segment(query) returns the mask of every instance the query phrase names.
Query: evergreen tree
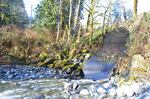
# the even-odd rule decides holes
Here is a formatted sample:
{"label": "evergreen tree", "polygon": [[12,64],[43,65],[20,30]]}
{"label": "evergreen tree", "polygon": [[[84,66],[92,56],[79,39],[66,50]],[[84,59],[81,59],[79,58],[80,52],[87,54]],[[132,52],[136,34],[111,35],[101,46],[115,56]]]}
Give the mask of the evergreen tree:
{"label": "evergreen tree", "polygon": [[57,23],[56,25],[56,23],[58,19],[57,15],[58,11],[58,7],[56,2],[54,1],[56,0],[42,0],[40,4],[37,6],[36,11],[36,15],[35,26],[43,28],[49,28],[51,30],[56,30]]}
{"label": "evergreen tree", "polygon": [[7,12],[8,8],[7,4],[2,2],[0,2],[0,26],[7,23],[9,19],[8,15],[10,14]]}
{"label": "evergreen tree", "polygon": [[[71,31],[75,26],[76,29],[76,26],[79,21],[82,14],[81,15],[82,9],[82,1],[78,0],[72,0],[71,4],[71,7],[70,5],[70,0],[42,0],[40,4],[38,5],[36,9],[36,13],[35,26],[50,29],[48,30],[54,31],[56,32],[57,30],[57,37],[58,39],[58,35],[61,30],[65,30],[66,26],[69,28],[69,26]],[[70,12],[70,6],[72,10],[70,18],[69,19]],[[61,1],[61,5],[60,3]],[[59,26],[59,30],[58,28]],[[70,19],[72,20],[69,20]]]}
{"label": "evergreen tree", "polygon": [[25,10],[24,4],[23,0],[1,0],[1,4],[5,4],[6,5],[5,7],[1,7],[0,11],[1,9],[1,15],[2,17],[2,15],[6,17],[7,21],[2,19],[1,17],[1,22],[2,21],[1,25],[5,24],[9,24],[16,25],[22,27],[24,27],[28,20],[27,12]]}

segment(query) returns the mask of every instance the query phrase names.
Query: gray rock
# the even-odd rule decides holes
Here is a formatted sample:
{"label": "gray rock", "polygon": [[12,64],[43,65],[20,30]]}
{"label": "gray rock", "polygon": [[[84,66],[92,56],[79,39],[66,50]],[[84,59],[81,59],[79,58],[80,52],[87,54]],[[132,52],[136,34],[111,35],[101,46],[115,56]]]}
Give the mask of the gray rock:
{"label": "gray rock", "polygon": [[11,74],[10,75],[9,74],[7,78],[9,79],[12,79],[13,77],[13,75]]}
{"label": "gray rock", "polygon": [[33,99],[45,99],[45,96],[43,95],[38,95],[33,97],[35,98]]}
{"label": "gray rock", "polygon": [[109,82],[105,83],[104,82],[103,86],[105,89],[113,87],[114,84]]}
{"label": "gray rock", "polygon": [[73,90],[77,90],[79,88],[79,84],[77,83],[73,83],[72,87],[73,85]]}
{"label": "gray rock", "polygon": [[124,96],[123,92],[124,91],[120,89],[122,88],[117,88],[116,91],[118,97],[120,97]]}
{"label": "gray rock", "polygon": [[133,83],[130,85],[132,89],[135,93],[137,95],[142,93],[142,91],[141,84],[139,83],[134,83],[136,82]]}
{"label": "gray rock", "polygon": [[131,67],[136,68],[145,66],[144,65],[144,61],[145,61],[144,57],[139,54],[136,55],[135,54],[132,58],[131,65]]}
{"label": "gray rock", "polygon": [[109,88],[108,94],[113,97],[116,95],[117,95],[116,89],[115,88],[111,88],[110,90]]}
{"label": "gray rock", "polygon": [[98,87],[97,90],[98,93],[101,94],[106,94],[107,92],[105,88],[103,87]]}
{"label": "gray rock", "polygon": [[28,83],[24,83],[20,84],[20,87],[30,87],[30,84]]}
{"label": "gray rock", "polygon": [[130,97],[134,95],[134,91],[132,89],[129,85],[123,85],[118,88],[117,89],[117,95],[120,96],[125,96]]}
{"label": "gray rock", "polygon": [[92,90],[96,90],[97,86],[95,85],[91,85],[90,88]]}
{"label": "gray rock", "polygon": [[68,90],[68,88],[73,84],[69,82],[63,82],[64,84],[64,89],[67,90]]}
{"label": "gray rock", "polygon": [[89,95],[90,94],[88,90],[87,89],[83,89],[80,91],[80,95]]}
{"label": "gray rock", "polygon": [[79,84],[77,83],[68,82],[64,82],[64,92],[66,92],[68,94],[73,94],[77,93],[79,86]]}

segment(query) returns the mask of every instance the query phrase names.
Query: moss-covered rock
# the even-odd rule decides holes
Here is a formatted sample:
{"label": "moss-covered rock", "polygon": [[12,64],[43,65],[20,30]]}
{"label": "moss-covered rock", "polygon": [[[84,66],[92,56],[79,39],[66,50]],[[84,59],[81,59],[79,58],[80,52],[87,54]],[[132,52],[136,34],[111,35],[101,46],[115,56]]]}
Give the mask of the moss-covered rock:
{"label": "moss-covered rock", "polygon": [[47,59],[48,57],[49,59],[49,54],[45,52],[42,52],[39,56],[40,60],[43,61]]}
{"label": "moss-covered rock", "polygon": [[37,65],[40,66],[46,66],[50,64],[53,64],[55,60],[55,59],[48,58],[43,62],[41,62]]}
{"label": "moss-covered rock", "polygon": [[47,66],[50,68],[54,68],[54,64],[48,64]]}

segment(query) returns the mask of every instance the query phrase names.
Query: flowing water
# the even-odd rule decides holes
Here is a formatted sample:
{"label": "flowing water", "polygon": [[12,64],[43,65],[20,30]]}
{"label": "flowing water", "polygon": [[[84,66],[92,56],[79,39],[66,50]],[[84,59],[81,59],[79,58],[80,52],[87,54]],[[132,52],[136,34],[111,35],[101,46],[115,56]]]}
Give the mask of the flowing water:
{"label": "flowing water", "polygon": [[[99,96],[99,92],[103,92],[103,89],[107,89],[100,86],[99,88],[101,90],[99,91],[92,90],[98,88],[95,82],[88,80],[89,81],[83,80],[79,80],[69,81],[66,79],[55,79],[51,71],[47,68],[30,67],[26,66],[0,66],[0,99],[79,99],[77,98],[84,99],[92,99],[90,98],[96,99],[102,95],[104,94],[100,94]],[[95,80],[97,80],[109,78],[112,69],[115,65],[115,58],[111,58],[111,60],[103,60],[103,56],[102,54],[108,54],[104,56],[110,55],[106,52],[110,52],[114,53],[114,50],[111,50],[116,48],[118,53],[122,53],[125,47],[126,41],[128,37],[128,35],[123,35],[119,33],[123,31],[128,34],[128,31],[124,31],[127,30],[123,28],[119,28],[118,31],[113,31],[113,33],[111,34],[106,35],[104,39],[104,44],[103,48],[104,52],[100,52],[101,56],[97,52],[97,56],[93,56],[88,60],[87,61],[83,69],[85,76],[85,78]],[[80,86],[80,90],[76,90],[79,84]],[[87,94],[85,96],[81,95],[83,94]],[[110,50],[108,51],[104,51],[108,49]],[[90,87],[90,91],[88,90]],[[80,91],[84,89],[82,92]],[[91,93],[91,94],[88,93],[92,92]],[[115,34],[118,33],[117,35]]]}
{"label": "flowing water", "polygon": [[[96,82],[92,81],[94,80],[107,78],[109,77],[110,67],[111,69],[114,64],[112,63],[109,64],[105,62],[99,62],[101,61],[95,59],[97,58],[93,56],[93,58],[90,58],[88,61],[86,65],[89,65],[98,66],[102,63],[105,65],[105,68],[101,68],[97,67],[98,72],[97,73],[96,75],[91,74],[85,75],[86,77],[84,78],[94,79],[92,80],[81,79],[79,80],[58,79],[53,75],[53,74],[50,69],[42,67],[37,67],[31,66],[33,67],[28,66],[10,65],[11,66],[6,65],[0,66],[0,99],[78,99],[78,98],[82,99],[93,98],[93,96],[90,94],[85,95],[87,96],[80,95],[80,91],[85,88],[88,89],[92,87],[92,86],[96,84]],[[79,90],[75,90],[78,85],[80,85],[80,89]],[[99,96],[97,95],[95,96],[94,97],[96,98]],[[88,72],[92,71],[93,70],[89,70]],[[92,95],[94,93],[93,91]]]}
{"label": "flowing water", "polygon": [[[92,98],[92,96],[90,95],[85,95],[87,96],[80,95],[80,91],[82,89],[86,87],[87,88],[91,87],[94,83],[93,81],[89,80],[79,80],[69,81],[65,79],[60,79],[51,78],[47,79],[40,79],[34,80],[16,81],[1,81],[0,84],[0,99],[77,99]],[[76,91],[75,93],[69,93],[65,86],[70,83],[74,83],[72,82],[79,83],[80,83],[80,90],[77,90]],[[95,96],[96,99],[99,96]]]}
{"label": "flowing water", "polygon": [[[96,84],[96,82],[92,81],[94,80],[108,78],[110,73],[111,68],[114,66],[114,63],[101,61],[97,60],[97,58],[93,56],[87,62],[85,68],[91,65],[99,72],[95,72],[95,70],[92,71],[90,67],[87,75],[85,70],[85,78],[94,79],[92,80],[81,79],[79,80],[58,79],[53,75],[53,74],[50,69],[42,67],[37,67],[31,66],[33,67],[28,66],[10,65],[11,66],[6,65],[0,66],[0,99],[79,99],[77,98],[83,99],[92,98],[94,97],[90,94],[85,95],[87,96],[80,95],[80,91],[85,88],[88,89],[92,87],[92,86]],[[78,85],[80,85],[80,89],[79,90],[75,90]],[[96,95],[95,98],[98,98],[99,96],[100,95]],[[100,65],[104,66],[100,68]],[[88,73],[91,71],[91,74]],[[94,93],[93,91],[92,95]]]}
{"label": "flowing water", "polygon": [[45,99],[43,98],[58,99],[60,97],[67,97],[63,95],[66,95],[64,94],[63,93],[63,85],[62,80],[52,79],[40,79],[38,80],[34,80],[18,81],[1,81],[0,84],[0,99],[24,99],[22,98],[27,99]]}

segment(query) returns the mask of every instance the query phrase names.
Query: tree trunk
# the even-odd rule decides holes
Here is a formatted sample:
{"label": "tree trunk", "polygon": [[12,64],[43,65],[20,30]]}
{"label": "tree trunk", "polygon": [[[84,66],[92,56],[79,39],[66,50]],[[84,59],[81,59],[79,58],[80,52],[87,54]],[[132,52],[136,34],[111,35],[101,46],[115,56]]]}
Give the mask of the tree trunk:
{"label": "tree trunk", "polygon": [[111,6],[111,1],[110,1],[104,13],[103,21],[102,30],[102,38],[104,36],[105,30],[105,25],[107,24],[105,24],[107,13],[109,10]]}
{"label": "tree trunk", "polygon": [[57,25],[57,31],[56,44],[58,41],[59,37],[62,23],[62,0],[60,0],[59,3],[59,8],[58,17],[57,22],[58,20]]}
{"label": "tree trunk", "polygon": [[89,38],[90,44],[92,43],[92,39],[94,31],[94,18],[93,20],[94,12],[94,6],[95,0],[91,0],[91,6],[90,11],[91,15],[90,20],[91,21],[90,24],[91,22],[90,27],[91,31],[90,36],[90,40]]}
{"label": "tree trunk", "polygon": [[77,6],[75,14],[74,25],[73,30],[76,31],[77,31],[77,23],[79,14],[80,4],[81,0],[78,0]]}
{"label": "tree trunk", "polygon": [[123,13],[124,19],[126,22],[127,18],[127,15],[125,7],[123,5],[122,9],[123,7]]}
{"label": "tree trunk", "polygon": [[91,18],[91,13],[89,13],[88,16],[88,18],[86,26],[86,32],[89,32],[90,30]]}
{"label": "tree trunk", "polygon": [[70,34],[71,30],[71,23],[72,11],[72,0],[70,0],[70,6],[69,19],[69,25],[68,38],[68,43],[70,40],[70,36],[71,32]]}
{"label": "tree trunk", "polygon": [[137,12],[138,0],[134,0],[134,17],[137,17]]}
{"label": "tree trunk", "polygon": [[78,36],[77,43],[81,42],[80,41],[81,29],[81,23],[79,26],[78,32]]}

